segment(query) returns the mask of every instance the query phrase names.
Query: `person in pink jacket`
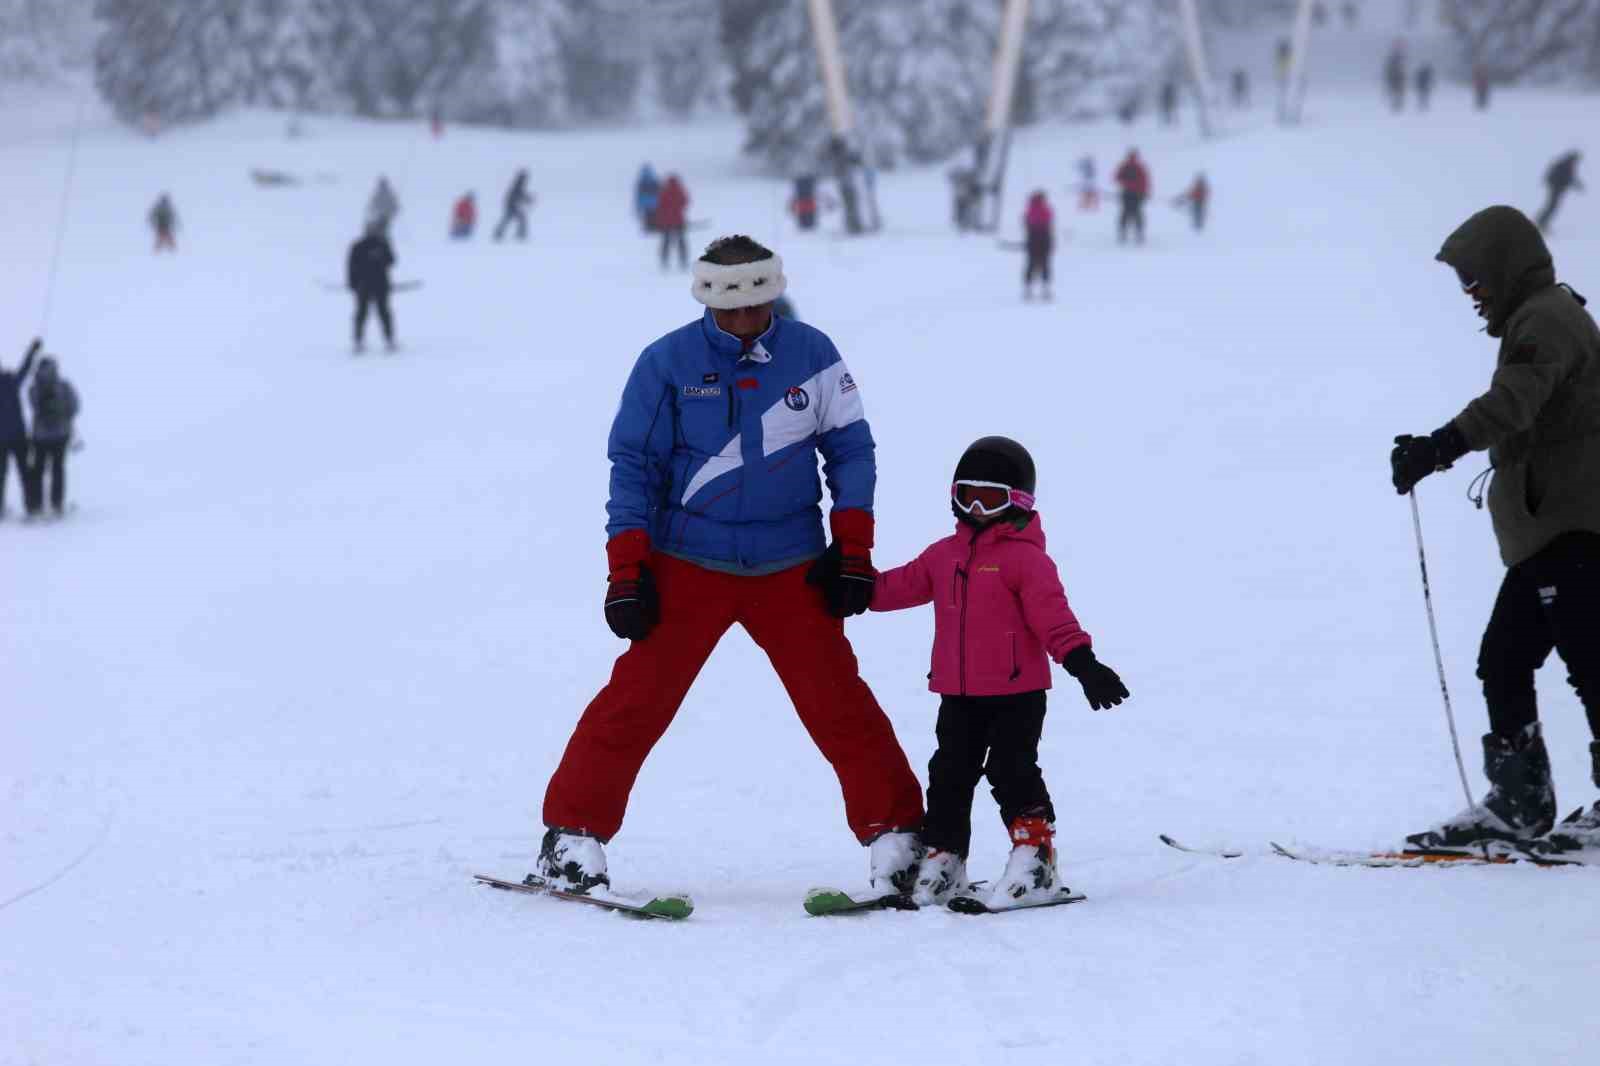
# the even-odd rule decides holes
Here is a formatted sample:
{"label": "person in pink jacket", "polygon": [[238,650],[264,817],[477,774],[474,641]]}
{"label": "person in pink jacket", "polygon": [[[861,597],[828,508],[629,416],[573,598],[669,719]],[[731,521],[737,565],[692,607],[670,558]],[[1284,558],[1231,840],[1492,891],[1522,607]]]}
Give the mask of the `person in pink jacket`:
{"label": "person in pink jacket", "polygon": [[1099,711],[1119,704],[1130,694],[1114,670],[1096,660],[1089,637],[1069,606],[1055,565],[1046,551],[1041,521],[1034,509],[1035,466],[1023,446],[1005,437],[984,437],[967,449],[957,465],[951,495],[958,531],[930,546],[911,562],[879,574],[870,608],[875,611],[894,611],[933,603],[936,621],[929,689],[942,696],[936,729],[938,747],[929,764],[926,814],[920,837],[925,853],[912,899],[920,905],[942,904],[970,890],[965,868],[971,834],[971,807],[978,780],[987,775],[1014,847],[1005,871],[986,900],[991,909],[1035,905],[1071,893],[1060,881],[1053,840],[1054,811],[1037,759],[1053,660],[1078,680],[1091,707]]}

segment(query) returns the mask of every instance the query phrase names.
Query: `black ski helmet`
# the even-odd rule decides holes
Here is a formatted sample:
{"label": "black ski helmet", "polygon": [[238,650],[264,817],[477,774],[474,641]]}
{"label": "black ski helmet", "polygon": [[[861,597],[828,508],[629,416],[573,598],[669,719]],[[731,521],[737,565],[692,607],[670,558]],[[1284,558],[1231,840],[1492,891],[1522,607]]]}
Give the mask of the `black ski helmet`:
{"label": "black ski helmet", "polygon": [[1036,474],[1034,462],[1026,449],[1016,441],[1000,436],[987,436],[976,441],[966,449],[958,463],[953,480],[973,480],[997,482],[1033,496],[1036,489]]}

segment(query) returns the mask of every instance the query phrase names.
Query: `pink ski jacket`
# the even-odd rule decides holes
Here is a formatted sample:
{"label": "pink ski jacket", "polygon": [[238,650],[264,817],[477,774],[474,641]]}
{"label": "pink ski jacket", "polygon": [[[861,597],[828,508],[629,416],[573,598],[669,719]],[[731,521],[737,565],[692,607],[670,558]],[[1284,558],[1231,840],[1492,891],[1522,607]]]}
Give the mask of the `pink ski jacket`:
{"label": "pink ski jacket", "polygon": [[1060,662],[1072,650],[1092,643],[1069,606],[1056,566],[1047,553],[1038,514],[1020,531],[1004,520],[977,531],[959,522],[956,533],[931,545],[910,563],[878,574],[871,610],[890,611],[934,603],[936,621],[929,689],[943,695],[991,696],[1021,693],[1051,688],[1050,661]]}

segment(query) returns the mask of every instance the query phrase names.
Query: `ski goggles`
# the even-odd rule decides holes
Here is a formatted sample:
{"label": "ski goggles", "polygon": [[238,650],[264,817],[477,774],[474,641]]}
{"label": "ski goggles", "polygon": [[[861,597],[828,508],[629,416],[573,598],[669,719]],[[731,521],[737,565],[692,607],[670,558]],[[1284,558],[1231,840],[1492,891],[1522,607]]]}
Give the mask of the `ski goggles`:
{"label": "ski goggles", "polygon": [[956,507],[968,514],[975,513],[986,516],[997,514],[1013,506],[1023,510],[1033,510],[1035,500],[1033,495],[1001,483],[975,480],[956,480],[952,486],[952,499]]}

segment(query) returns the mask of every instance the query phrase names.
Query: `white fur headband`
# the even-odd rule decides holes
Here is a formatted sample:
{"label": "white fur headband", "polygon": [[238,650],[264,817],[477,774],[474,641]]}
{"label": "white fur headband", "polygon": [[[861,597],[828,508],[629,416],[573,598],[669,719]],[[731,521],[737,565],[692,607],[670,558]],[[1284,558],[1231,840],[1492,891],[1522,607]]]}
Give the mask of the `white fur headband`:
{"label": "white fur headband", "polygon": [[728,310],[756,306],[772,302],[784,293],[786,284],[781,257],[775,254],[768,258],[744,264],[722,265],[696,260],[693,265],[692,294],[697,301],[713,309]]}

